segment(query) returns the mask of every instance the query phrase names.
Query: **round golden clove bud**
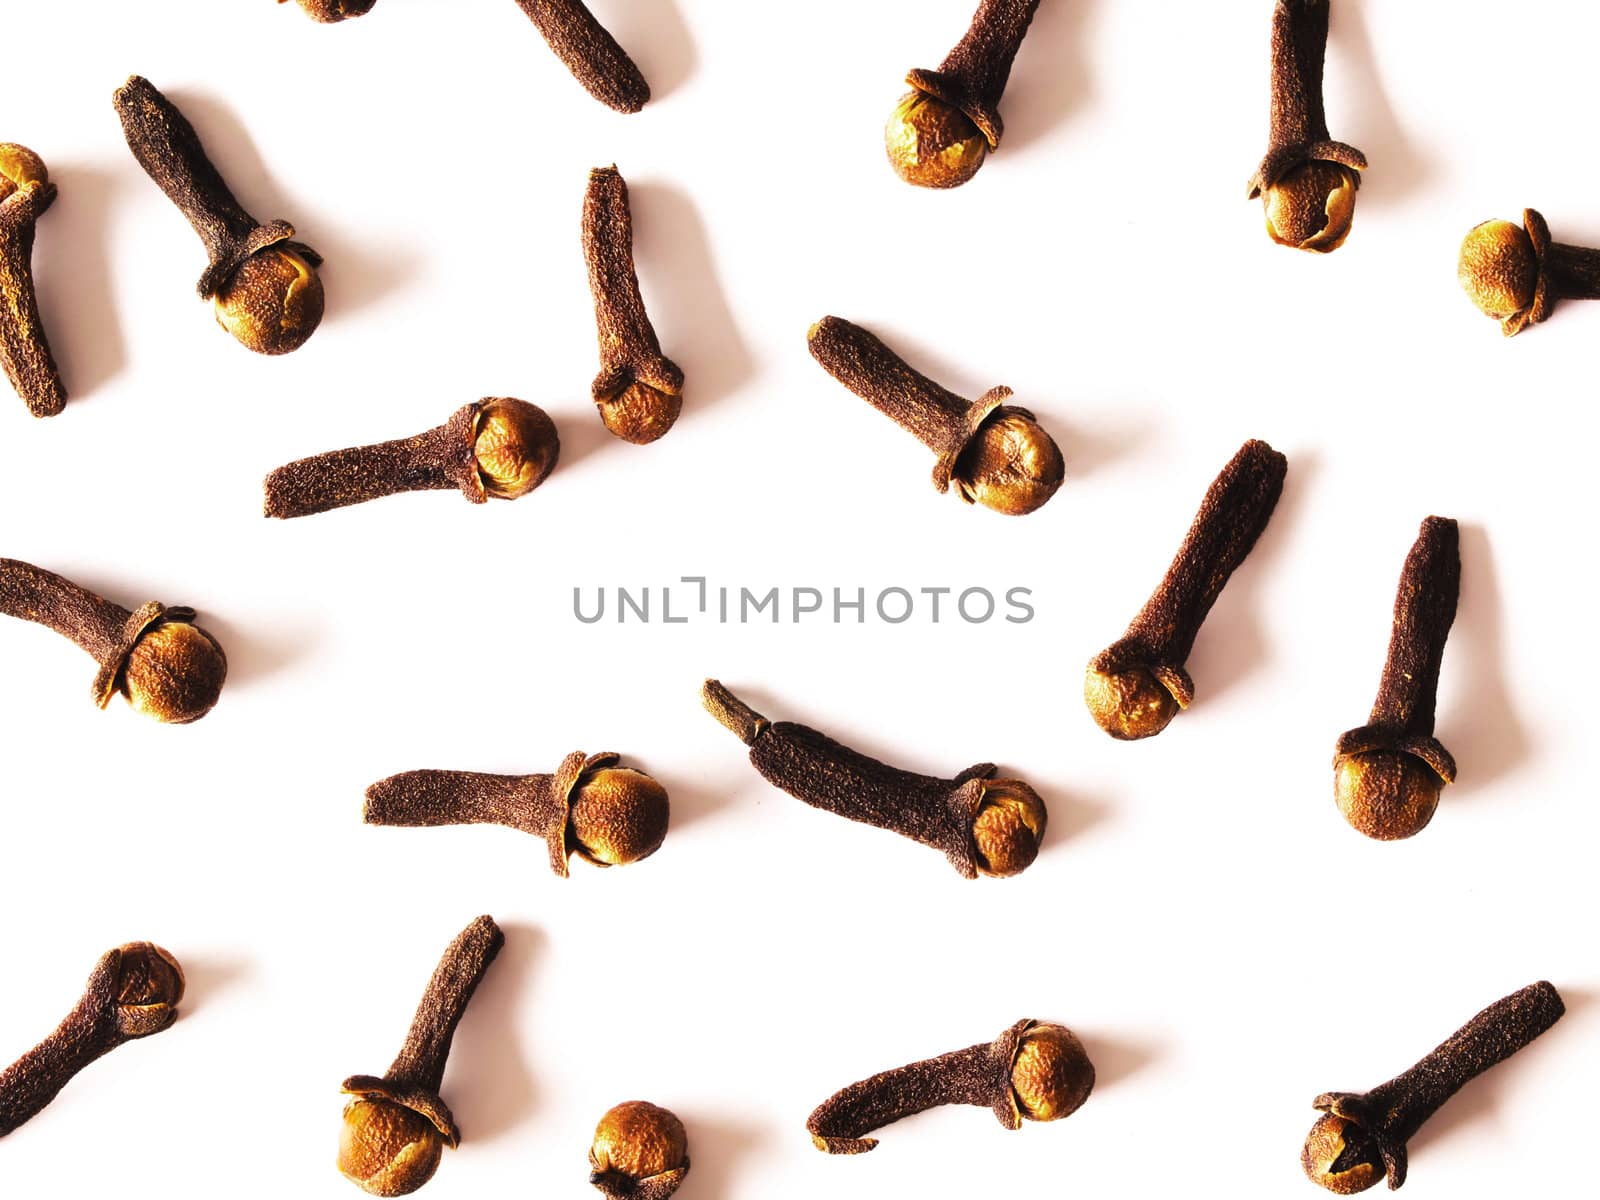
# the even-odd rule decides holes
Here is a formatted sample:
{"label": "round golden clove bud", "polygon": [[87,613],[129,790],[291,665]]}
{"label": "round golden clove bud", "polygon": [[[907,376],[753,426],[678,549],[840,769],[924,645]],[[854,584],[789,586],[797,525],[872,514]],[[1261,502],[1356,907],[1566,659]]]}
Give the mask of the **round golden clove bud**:
{"label": "round golden clove bud", "polygon": [[570,806],[569,831],[572,849],[590,861],[600,866],[628,865],[650,856],[661,846],[667,833],[670,812],[667,791],[653,778],[633,769],[609,767],[593,772],[578,783]]}
{"label": "round golden clove bud", "polygon": [[912,91],[901,98],[894,108],[885,130],[886,149],[891,166],[902,179],[914,185],[932,188],[953,188],[970,180],[983,164],[989,149],[987,139],[969,117],[952,105],[920,91]]}
{"label": "round golden clove bud", "polygon": [[1458,279],[1472,301],[1484,313],[1498,320],[1503,320],[1527,309],[1533,304],[1538,278],[1539,265],[1532,240],[1522,227],[1504,220],[1490,220],[1475,226],[1462,241],[1458,261]]}
{"label": "round golden clove bud", "polygon": [[1122,740],[1136,740],[1160,734],[1183,707],[1169,690],[1148,670],[1142,667],[1120,672],[1102,672],[1091,667],[1087,670],[1084,685],[1084,696],[1087,707],[1097,724],[1112,737]]}
{"label": "round golden clove bud", "polygon": [[258,251],[245,259],[220,287],[212,301],[217,322],[249,350],[268,355],[282,355],[301,347],[317,328],[323,316],[325,299],[322,284],[315,268],[298,252],[281,244]]}
{"label": "round golden clove bud", "polygon": [[1032,419],[1016,411],[1004,411],[984,424],[977,435],[962,451],[952,476],[963,498],[1008,515],[1025,515],[1034,511],[1051,498],[1064,480],[1065,464],[1059,448],[1049,434]]}
{"label": "round golden clove bud", "polygon": [[1414,835],[1428,825],[1438,805],[1443,782],[1431,766],[1414,755],[1398,751],[1375,751],[1347,756],[1337,763],[1335,785],[1337,805],[1348,823],[1365,835],[1378,840],[1400,840]]}
{"label": "round golden clove bud", "polygon": [[147,630],[135,643],[116,685],[135,710],[167,723],[184,724],[199,720],[216,704],[226,677],[227,665],[223,649],[209,633],[185,621],[166,621]]}
{"label": "round golden clove bud", "polygon": [[27,147],[14,143],[0,143],[0,190],[0,199],[11,191],[33,184],[42,184],[48,182],[48,171],[46,165],[38,155]]}
{"label": "round golden clove bud", "polygon": [[617,1105],[604,1114],[596,1128],[589,1156],[592,1182],[610,1194],[625,1194],[646,1180],[688,1168],[687,1135],[681,1120],[669,1110],[644,1101],[631,1101]]}
{"label": "round golden clove bud", "polygon": [[1314,159],[1299,164],[1262,191],[1267,230],[1271,238],[1279,244],[1316,252],[1331,252],[1343,244],[1351,229],[1359,178],[1357,172],[1346,165],[1326,160]]}
{"label": "round golden clove bud", "polygon": [[1083,1104],[1094,1086],[1095,1072],[1082,1044],[1068,1028],[1059,1024],[1041,1023],[1033,1025],[1023,1033],[1012,1069],[1011,1085],[1014,1098],[1022,1115],[1032,1121],[1050,1121],[1068,1116]]}
{"label": "round golden clove bud", "polygon": [[374,7],[376,0],[299,0],[300,5],[307,14],[319,22],[331,23],[366,14]]}
{"label": "round golden clove bud", "polygon": [[545,480],[555,467],[559,453],[559,440],[556,428],[550,417],[538,406],[513,398],[493,398],[483,403],[476,417],[473,450],[480,478],[488,494],[497,498],[514,499],[530,492]]}
{"label": "round golden clove bud", "polygon": [[673,426],[681,412],[683,401],[681,393],[668,392],[636,380],[613,397],[599,402],[598,407],[604,425],[613,435],[631,444],[644,445],[659,439]]}
{"label": "round golden clove bud", "polygon": [[139,942],[119,946],[118,988],[116,1020],[119,1033],[127,1037],[140,1037],[163,1030],[177,1018],[175,1010],[184,993],[185,979],[181,966],[171,953],[153,943]]}
{"label": "round golden clove bud", "polygon": [[1035,861],[1046,825],[1047,813],[1043,801],[1029,785],[1019,779],[984,780],[981,805],[973,826],[977,867],[982,873],[996,877],[1006,877],[1020,873]]}
{"label": "round golden clove bud", "polygon": [[[1331,1113],[1324,1113],[1314,1124],[1303,1146],[1302,1167],[1311,1181],[1336,1194],[1349,1195],[1366,1190],[1385,1178],[1385,1170],[1375,1147],[1362,1154],[1362,1131],[1343,1118]],[[1356,1145],[1351,1147],[1352,1133],[1356,1135]]]}
{"label": "round golden clove bud", "polygon": [[359,1098],[351,1101],[345,1109],[337,1159],[339,1171],[369,1194],[387,1197],[402,1196],[415,1191],[430,1180],[439,1166],[446,1140],[428,1116],[391,1100]]}

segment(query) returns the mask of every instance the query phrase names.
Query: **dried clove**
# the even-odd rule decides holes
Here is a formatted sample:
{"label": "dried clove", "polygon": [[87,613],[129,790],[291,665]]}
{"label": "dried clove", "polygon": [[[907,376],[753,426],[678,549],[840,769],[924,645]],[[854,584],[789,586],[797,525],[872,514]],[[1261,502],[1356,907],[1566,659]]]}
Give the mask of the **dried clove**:
{"label": "dried clove", "polygon": [[1401,1187],[1407,1178],[1407,1142],[1444,1103],[1471,1080],[1511,1056],[1554,1025],[1566,1009],[1553,985],[1542,981],[1519,990],[1484,1009],[1409,1070],[1366,1093],[1324,1093],[1312,1105],[1323,1113],[1307,1136],[1300,1158],[1308,1179],[1337,1194],[1355,1194],[1386,1178],[1390,1190]]}
{"label": "dried clove", "polygon": [[226,677],[226,656],[214,637],[194,624],[195,610],[150,602],[132,612],[54,573],[17,560],[0,558],[0,613],[41,624],[74,641],[100,664],[90,692],[97,706],[105,709],[113,693],[120,692],[136,710],[163,722],[183,724],[200,719],[215,705]]}
{"label": "dried clove", "polygon": [[1287,468],[1286,457],[1261,440],[1247,441],[1210,486],[1177,555],[1161,583],[1122,637],[1089,661],[1084,687],[1085,703],[1098,725],[1115,739],[1131,740],[1154,736],[1193,701],[1194,685],[1184,665],[1204,620],[1228,580],[1249,553],[1266,526],[1281,492]]}
{"label": "dried clove", "polygon": [[[315,20],[326,23],[336,22],[366,14],[374,7],[376,0],[298,0],[302,9]],[[288,0],[278,0],[282,4]]]}
{"label": "dried clove", "polygon": [[497,824],[532,834],[546,841],[553,872],[566,878],[573,853],[599,867],[630,864],[651,856],[665,840],[670,814],[668,795],[659,782],[642,772],[615,766],[621,757],[613,752],[587,756],[580,750],[566,756],[554,774],[511,776],[449,770],[412,770],[383,779],[367,788],[364,822],[381,826],[430,827],[465,824]]}
{"label": "dried clove", "polygon": [[1431,516],[1425,519],[1405,562],[1396,597],[1391,637],[1377,697],[1366,725],[1340,735],[1334,759],[1336,802],[1348,823],[1374,839],[1393,840],[1411,837],[1427,825],[1436,810],[1442,785],[1454,782],[1457,768],[1452,756],[1433,735],[1438,681],[1446,639],[1456,612],[1460,579],[1458,529],[1455,520]]}
{"label": "dried clove", "polygon": [[614,167],[592,169],[584,201],[582,237],[598,330],[601,370],[592,385],[592,394],[606,428],[617,437],[634,444],[649,444],[664,435],[678,418],[682,405],[683,370],[661,353],[659,341],[644,307],[633,259],[632,224],[626,183]]}
{"label": "dried clove", "polygon": [[338,1155],[339,1170],[364,1190],[379,1197],[410,1194],[428,1182],[439,1165],[444,1147],[458,1148],[461,1133],[439,1092],[454,1033],[474,992],[505,940],[493,918],[484,914],[468,925],[450,944],[431,977],[401,1051],[383,1078],[357,1074],[343,1081],[342,1091],[356,1097],[345,1108]]}
{"label": "dried clove", "polygon": [[287,354],[303,345],[320,323],[324,310],[324,291],[316,269],[324,261],[316,251],[293,239],[295,228],[283,219],[261,224],[242,208],[208,157],[192,125],[172,103],[145,78],[135,75],[114,93],[114,102],[128,145],[142,168],[186,217],[203,242],[209,261],[197,284],[201,298],[211,300],[217,321],[250,350],[269,355]]}
{"label": "dried clove", "polygon": [[644,1101],[629,1101],[611,1108],[598,1123],[589,1155],[591,1184],[612,1200],[665,1200],[676,1191],[691,1168],[687,1152],[687,1134],[681,1121],[673,1112]]}
{"label": "dried clove", "polygon": [[612,36],[595,18],[581,0],[517,0],[518,4],[537,27],[555,54],[593,97],[619,113],[637,113],[650,98],[650,88],[637,67]]}
{"label": "dried clove", "polygon": [[1095,1081],[1095,1070],[1078,1038],[1065,1026],[1024,1019],[1014,1024],[991,1043],[980,1044],[877,1074],[844,1088],[813,1111],[806,1124],[815,1146],[829,1154],[850,1155],[872,1151],[879,1141],[863,1135],[938,1105],[963,1104],[990,1108],[1004,1128],[1016,1131],[1024,1120],[1051,1121],[1069,1116],[1087,1100]]}
{"label": "dried clove", "polygon": [[1279,244],[1321,253],[1331,252],[1343,244],[1350,230],[1361,172],[1368,164],[1360,150],[1329,138],[1323,99],[1323,75],[1331,0],[1277,0],[1273,17],[1269,150],[1249,183],[1249,199],[1263,198],[1268,235]]}
{"label": "dried clove", "polygon": [[1505,336],[1513,336],[1529,326],[1546,320],[1559,299],[1600,299],[1600,250],[1552,242],[1547,222],[1537,210],[1524,209],[1524,228],[1503,220],[1490,220],[1473,227],[1462,243],[1458,264],[1458,279],[1479,310],[1499,321]]}
{"label": "dried clove", "polygon": [[54,202],[58,189],[49,181],[46,165],[33,151],[14,143],[0,143],[0,365],[34,417],[56,416],[65,405],[66,393],[49,347],[37,305],[31,262],[37,220]]}
{"label": "dried clove", "polygon": [[129,943],[103,954],[90,975],[82,998],[52,1034],[0,1074],[0,1137],[7,1135],[42,1111],[80,1070],[125,1042],[163,1031],[175,1021],[185,982],[181,967],[171,953],[149,942]]}
{"label": "dried clove", "polygon": [[791,722],[770,723],[716,680],[704,681],[701,702],[716,719],[750,747],[750,762],[772,785],[812,806],[861,823],[896,832],[941,851],[964,878],[1016,875],[1035,860],[1047,821],[1046,805],[1031,787],[1018,779],[995,779],[997,768],[993,763],[978,763],[950,779],[930,777],[894,768],[844,746],[812,728]]}
{"label": "dried clove", "polygon": [[289,463],[272,471],[265,480],[264,515],[284,519],[316,514],[402,492],[458,488],[469,501],[482,504],[490,498],[514,500],[537,488],[553,470],[559,456],[559,439],[555,425],[541,408],[515,398],[486,398],[458,409],[444,424],[412,437],[330,452]]}
{"label": "dried clove", "polygon": [[947,492],[953,481],[961,499],[1010,515],[1025,515],[1042,506],[1058,490],[1066,471],[1057,445],[1026,409],[1003,404],[1013,394],[1008,387],[995,387],[970,404],[916,371],[871,333],[841,318],[827,316],[810,328],[807,339],[811,355],[831,376],[914,435],[938,455],[932,481],[939,492]]}
{"label": "dried clove", "polygon": [[890,166],[908,183],[931,188],[953,188],[970,180],[983,164],[989,152],[998,148],[1004,128],[998,108],[1015,58],[1039,4],[1039,0],[982,0],[967,32],[936,71],[912,69],[905,80],[914,89],[897,103],[884,132]]}

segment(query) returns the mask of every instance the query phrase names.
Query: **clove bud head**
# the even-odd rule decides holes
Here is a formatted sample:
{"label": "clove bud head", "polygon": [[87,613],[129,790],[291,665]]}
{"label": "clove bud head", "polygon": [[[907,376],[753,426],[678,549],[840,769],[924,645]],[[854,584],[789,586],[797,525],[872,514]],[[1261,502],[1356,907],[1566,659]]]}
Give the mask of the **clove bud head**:
{"label": "clove bud head", "polygon": [[1120,740],[1136,740],[1158,735],[1184,707],[1168,688],[1147,668],[1139,667],[1120,672],[1099,671],[1091,666],[1085,674],[1084,691],[1086,706],[1096,722],[1106,733]]}
{"label": "clove bud head", "polygon": [[13,143],[0,143],[0,199],[16,190],[35,184],[48,183],[48,173],[45,163],[38,155],[26,147]]}
{"label": "clove bud head", "polygon": [[632,769],[607,767],[585,776],[575,788],[569,811],[568,829],[571,847],[585,859],[600,866],[626,865],[642,860],[659,849],[667,833],[670,812],[667,792],[656,779]]}
{"label": "clove bud head", "polygon": [[1384,1179],[1386,1174],[1379,1148],[1360,1126],[1332,1113],[1324,1113],[1314,1124],[1303,1146],[1301,1160],[1304,1171],[1311,1181],[1336,1194],[1347,1195],[1364,1191]]}
{"label": "clove bud head", "polygon": [[124,1037],[142,1037],[164,1030],[177,1018],[176,1007],[185,991],[185,978],[180,965],[171,953],[153,943],[139,942],[119,946],[118,990],[116,1020],[118,1031]]}
{"label": "clove bud head", "polygon": [[988,141],[974,122],[955,106],[920,91],[911,91],[898,101],[886,125],[885,140],[889,162],[900,178],[913,185],[932,188],[953,188],[970,180],[983,164],[990,147]]}
{"label": "clove bud head", "polygon": [[1535,301],[1539,264],[1532,240],[1522,227],[1504,220],[1490,220],[1475,226],[1464,238],[1458,258],[1458,279],[1472,301],[1486,315],[1503,321],[1528,309]]}
{"label": "clove bud head", "polygon": [[1351,229],[1359,178],[1355,170],[1341,163],[1314,158],[1295,166],[1262,191],[1267,230],[1271,239],[1281,245],[1322,253],[1331,252],[1343,244]]}
{"label": "clove bud head", "polygon": [[225,680],[227,665],[223,650],[211,635],[187,621],[166,621],[147,630],[135,644],[120,675],[117,686],[135,710],[167,723],[186,724],[202,718],[216,703]]}
{"label": "clove bud head", "polygon": [[340,1172],[368,1193],[386,1197],[401,1196],[416,1191],[432,1178],[441,1160],[446,1138],[428,1117],[420,1112],[390,1100],[361,1098],[350,1101],[345,1110],[337,1161]]}
{"label": "clove bud head", "polygon": [[268,355],[282,355],[298,349],[313,334],[323,317],[325,301],[323,286],[315,268],[301,253],[283,244],[263,248],[245,259],[218,289],[213,299],[214,314],[219,324],[249,350]]}
{"label": "clove bud head", "polygon": [[1043,801],[1029,785],[1019,779],[984,780],[981,805],[974,822],[973,831],[978,869],[988,876],[1005,877],[1020,873],[1036,859],[1047,821],[1047,813]]}
{"label": "clove bud head", "polygon": [[609,1193],[625,1194],[643,1181],[688,1167],[686,1131],[680,1119],[670,1111],[643,1100],[621,1103],[606,1112],[597,1125],[589,1155],[592,1183],[616,1182],[622,1186],[604,1189]]}
{"label": "clove bud head", "polygon": [[[299,0],[300,5],[306,13],[319,22],[331,23],[366,14],[374,7],[376,0]],[[278,0],[282,4],[286,0]]]}
{"label": "clove bud head", "polygon": [[559,438],[553,421],[542,409],[530,403],[512,398],[493,398],[482,403],[475,420],[473,451],[480,479],[486,492],[496,498],[515,499],[530,492],[546,479],[555,466],[559,453]]}
{"label": "clove bud head", "polygon": [[1349,755],[1338,762],[1335,775],[1336,803],[1348,823],[1366,836],[1380,840],[1407,839],[1424,829],[1435,813],[1444,781],[1430,765],[1414,755],[1400,751],[1375,751]]}
{"label": "clove bud head", "polygon": [[1095,1078],[1094,1069],[1081,1042],[1068,1028],[1057,1023],[1033,1024],[1023,1035],[1012,1067],[1011,1084],[1013,1097],[1022,1116],[1033,1121],[1050,1121],[1066,1117],[1079,1108],[1091,1093]]}
{"label": "clove bud head", "polygon": [[669,392],[640,381],[636,380],[614,396],[597,402],[603,425],[615,436],[629,443],[641,445],[648,444],[660,438],[673,426],[682,410],[682,393]]}
{"label": "clove bud head", "polygon": [[1008,515],[1025,515],[1039,508],[1052,497],[1065,478],[1065,464],[1059,448],[1051,436],[1030,417],[1015,410],[1003,410],[981,428],[977,436],[962,450],[952,475],[962,498]]}

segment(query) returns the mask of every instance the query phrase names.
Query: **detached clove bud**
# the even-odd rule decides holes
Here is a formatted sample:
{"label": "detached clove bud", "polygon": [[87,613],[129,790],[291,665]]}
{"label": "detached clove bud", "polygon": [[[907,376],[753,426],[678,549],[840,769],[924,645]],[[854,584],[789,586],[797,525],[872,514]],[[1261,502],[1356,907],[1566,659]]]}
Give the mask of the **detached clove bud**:
{"label": "detached clove bud", "polygon": [[655,779],[640,772],[615,766],[621,757],[613,752],[586,756],[580,751],[568,755],[554,774],[511,776],[448,770],[416,770],[393,775],[367,788],[364,823],[382,826],[429,827],[465,824],[498,824],[540,837],[547,843],[552,870],[562,878],[568,875],[568,860],[573,853],[600,867],[631,864],[654,854],[666,837],[670,814],[667,792]]}
{"label": "detached clove bud", "polygon": [[1184,666],[1203,622],[1233,572],[1242,563],[1265,528],[1279,498],[1287,469],[1287,459],[1261,440],[1247,441],[1208,489],[1192,525],[1164,579],[1122,637],[1089,661],[1084,687],[1085,703],[1098,725],[1115,739],[1132,740],[1158,735],[1193,699],[1194,685]]}
{"label": "detached clove bud", "polygon": [[197,284],[201,298],[211,300],[217,321],[248,349],[271,356],[290,352],[302,346],[320,324],[324,310],[324,291],[316,269],[324,261],[317,252],[293,239],[295,228],[281,219],[261,225],[239,204],[208,157],[192,125],[172,103],[147,80],[135,74],[115,93],[113,100],[129,146],[140,166],[187,218],[206,248],[209,261]]}
{"label": "detached clove bud", "polygon": [[1374,839],[1393,840],[1411,837],[1428,824],[1436,809],[1442,786],[1455,781],[1456,765],[1452,756],[1433,735],[1438,681],[1446,639],[1456,612],[1460,579],[1458,527],[1453,519],[1426,517],[1405,562],[1396,597],[1391,638],[1378,693],[1368,724],[1339,736],[1334,759],[1336,802],[1348,823]]}
{"label": "detached clove bud", "polygon": [[541,408],[515,398],[488,398],[459,408],[445,424],[409,438],[331,452],[293,462],[272,471],[265,480],[264,514],[269,517],[290,518],[315,514],[401,492],[458,488],[469,501],[482,504],[490,498],[514,500],[537,488],[555,467],[559,456],[559,438],[553,422]]}
{"label": "detached clove bud", "polygon": [[1263,198],[1268,236],[1281,245],[1325,253],[1342,246],[1350,230],[1361,172],[1368,164],[1360,150],[1329,138],[1323,99],[1323,74],[1331,0],[1277,0],[1273,20],[1269,150],[1249,183],[1249,199]]}
{"label": "detached clove bud", "polygon": [[163,1031],[175,1021],[185,982],[181,967],[171,953],[149,942],[129,943],[103,955],[89,977],[83,997],[52,1034],[0,1074],[0,1137],[7,1135],[43,1110],[80,1070],[125,1042]]}
{"label": "detached clove bud", "polygon": [[[299,0],[300,7],[315,20],[326,23],[336,22],[367,14],[374,6],[377,0]],[[281,4],[287,0],[278,0]]]}
{"label": "detached clove bud", "polygon": [[581,0],[517,0],[518,4],[539,30],[555,54],[593,97],[618,112],[633,113],[640,111],[650,97],[650,88],[637,67],[612,36],[595,18]]}
{"label": "detached clove bud", "polygon": [[346,1106],[338,1156],[339,1171],[364,1190],[378,1196],[404,1196],[423,1186],[436,1172],[444,1147],[458,1148],[461,1134],[439,1091],[454,1033],[477,986],[504,944],[504,936],[494,920],[485,914],[471,923],[452,941],[431,978],[400,1053],[383,1078],[358,1074],[345,1079],[341,1090],[356,1097]]}
{"label": "detached clove bud", "polygon": [[846,1087],[814,1110],[806,1124],[816,1148],[831,1154],[851,1155],[873,1151],[879,1141],[864,1134],[931,1108],[954,1103],[990,1108],[1004,1128],[1016,1131],[1024,1120],[1051,1121],[1071,1115],[1090,1096],[1096,1072],[1078,1038],[1065,1026],[1023,1019],[992,1041],[880,1073]]}
{"label": "detached clove bud", "polygon": [[1326,1092],[1312,1103],[1322,1113],[1306,1139],[1300,1160],[1309,1179],[1330,1191],[1347,1195],[1364,1191],[1385,1176],[1391,1191],[1406,1181],[1408,1161],[1407,1142],[1444,1103],[1471,1080],[1511,1056],[1554,1025],[1566,1008],[1552,984],[1541,981],[1503,998],[1481,1012],[1409,1070],[1365,1094]]}
{"label": "detached clove bud", "polygon": [[592,394],[606,428],[618,437],[633,444],[649,444],[664,435],[677,420],[682,406],[683,371],[661,352],[660,343],[645,310],[634,265],[632,227],[627,185],[615,167],[592,169],[584,202],[582,238],[598,328],[601,369],[592,386]]}
{"label": "detached clove bud", "polygon": [[611,1108],[598,1123],[589,1155],[591,1184],[612,1200],[667,1200],[687,1176],[690,1166],[687,1150],[687,1134],[681,1121],[673,1112],[645,1101],[630,1101]]}
{"label": "detached clove bud", "polygon": [[0,559],[0,613],[45,625],[78,644],[100,664],[90,692],[97,706],[104,709],[113,693],[120,692],[136,710],[163,722],[185,724],[202,718],[216,703],[228,669],[223,649],[210,634],[192,623],[197,615],[191,608],[148,603],[131,612],[53,573],[18,560]]}
{"label": "detached clove bud", "polygon": [[54,416],[63,409],[67,396],[46,338],[37,305],[31,263],[37,218],[49,208],[58,193],[43,162],[31,149],[12,143],[0,143],[0,365],[34,417]]}
{"label": "detached clove bud", "polygon": [[827,316],[808,330],[808,345],[813,358],[838,381],[914,435],[938,455],[933,475],[934,487],[943,494],[954,481],[959,497],[1009,515],[1025,515],[1040,507],[1052,497],[1064,479],[1065,467],[1059,448],[1028,410],[1003,404],[1013,391],[1003,386],[993,388],[977,401],[969,403],[917,372],[873,334],[841,318]]}
{"label": "detached clove bud", "polygon": [[714,679],[703,684],[702,701],[706,709],[750,748],[750,762],[774,786],[812,806],[861,823],[896,832],[941,851],[965,879],[981,874],[1002,877],[1018,874],[1035,860],[1047,821],[1046,805],[1034,790],[1021,780],[993,778],[998,770],[993,763],[978,763],[949,780],[902,771],[848,748],[810,727],[790,722],[771,723]]}
{"label": "detached clove bud", "polygon": [[1457,274],[1463,288],[1481,311],[1501,322],[1503,333],[1508,337],[1547,319],[1559,299],[1600,299],[1600,250],[1552,242],[1547,222],[1537,210],[1524,209],[1524,228],[1502,220],[1491,220],[1473,227],[1461,245]]}
{"label": "detached clove bud", "polygon": [[1039,0],[982,0],[967,32],[937,70],[912,69],[905,80],[914,90],[898,101],[884,132],[890,166],[908,183],[931,188],[954,188],[974,177],[989,152],[999,147],[1004,125],[998,108],[1015,58],[1039,4]]}

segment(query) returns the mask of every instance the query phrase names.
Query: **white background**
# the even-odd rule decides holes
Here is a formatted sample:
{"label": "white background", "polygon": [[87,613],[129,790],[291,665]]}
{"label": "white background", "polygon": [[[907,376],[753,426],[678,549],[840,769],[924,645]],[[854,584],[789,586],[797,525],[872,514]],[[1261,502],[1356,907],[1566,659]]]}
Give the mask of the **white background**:
{"label": "white background", "polygon": [[[1370,157],[1350,241],[1326,259],[1272,246],[1243,185],[1266,146],[1269,5],[1046,0],[1005,94],[1006,143],[971,185],[946,195],[908,189],[884,165],[880,129],[910,66],[934,66],[965,28],[973,0],[745,4],[719,0],[605,0],[595,5],[655,89],[642,115],[617,116],[584,95],[510,1],[383,0],[365,19],[319,27],[291,3],[9,4],[0,134],[38,150],[61,188],[34,255],[44,316],[73,398],[52,421],[0,404],[0,554],[39,562],[123,602],[191,603],[228,650],[232,673],[215,714],[185,729],[88,703],[93,664],[68,642],[18,622],[1,627],[0,1060],[20,1054],[64,1015],[103,949],[147,937],[181,957],[191,986],[176,1027],[97,1063],[0,1149],[6,1196],[352,1196],[333,1167],[344,1075],[387,1067],[440,950],[478,912],[494,913],[509,939],[462,1026],[442,1091],[465,1131],[428,1195],[584,1195],[588,1135],[608,1105],[644,1096],[685,1118],[694,1162],[682,1199],[1017,1195],[1311,1196],[1297,1160],[1317,1092],[1375,1086],[1504,992],[1549,977],[1572,1010],[1547,1038],[1455,1099],[1412,1144],[1412,1198],[1576,1193],[1589,1177],[1600,1014],[1593,928],[1592,599],[1593,375],[1600,306],[1573,303],[1511,343],[1459,294],[1453,256],[1472,223],[1540,206],[1559,240],[1600,246],[1592,77],[1600,11],[1577,4],[1339,2],[1328,55],[1330,127]],[[812,811],[766,786],[696,700],[704,675],[903,766],[946,774],[985,758],[1033,781],[1051,806],[1044,853],[1021,878],[964,882],[931,850]],[[239,349],[194,296],[201,246],[126,151],[109,96],[135,70],[179,102],[247,208],[291,221],[326,257],[327,321],[303,351],[275,361]],[[1347,829],[1331,802],[1331,746],[1372,702],[1402,558],[1427,513],[1462,521],[1463,596],[1443,667],[1438,733],[1461,767],[1431,827],[1407,844],[1374,844]],[[1079,701],[1082,663],[1119,633],[1158,580],[1214,472],[1252,435],[1289,455],[1289,481],[1270,529],[1220,600],[1191,657],[1197,704],[1155,741],[1122,746],[1098,732]],[[646,864],[555,879],[539,843],[504,829],[377,830],[359,822],[364,785],[414,766],[546,772],[572,749],[616,749],[670,789],[672,834]],[[807,325],[830,311],[863,322],[963,395],[1009,383],[1065,448],[1070,479],[1042,512],[1009,520],[932,491],[929,453],[822,374],[804,350]],[[416,432],[493,393],[545,405],[562,430],[562,465],[534,496],[477,508],[441,491],[281,524],[259,517],[261,476],[296,456]],[[873,1156],[832,1160],[812,1150],[802,1122],[832,1090],[879,1069],[990,1038],[1023,1015],[1071,1024],[1100,1071],[1092,1100],[1069,1121],[1006,1133],[982,1110],[949,1108],[890,1128]],[[666,350],[687,372],[685,415],[664,442],[636,449],[606,435],[586,397],[597,360],[577,224],[587,169],[616,161],[632,186],[642,289]],[[736,588],[1031,587],[1032,623],[851,623],[579,625],[573,588],[664,586],[687,574]]]}

